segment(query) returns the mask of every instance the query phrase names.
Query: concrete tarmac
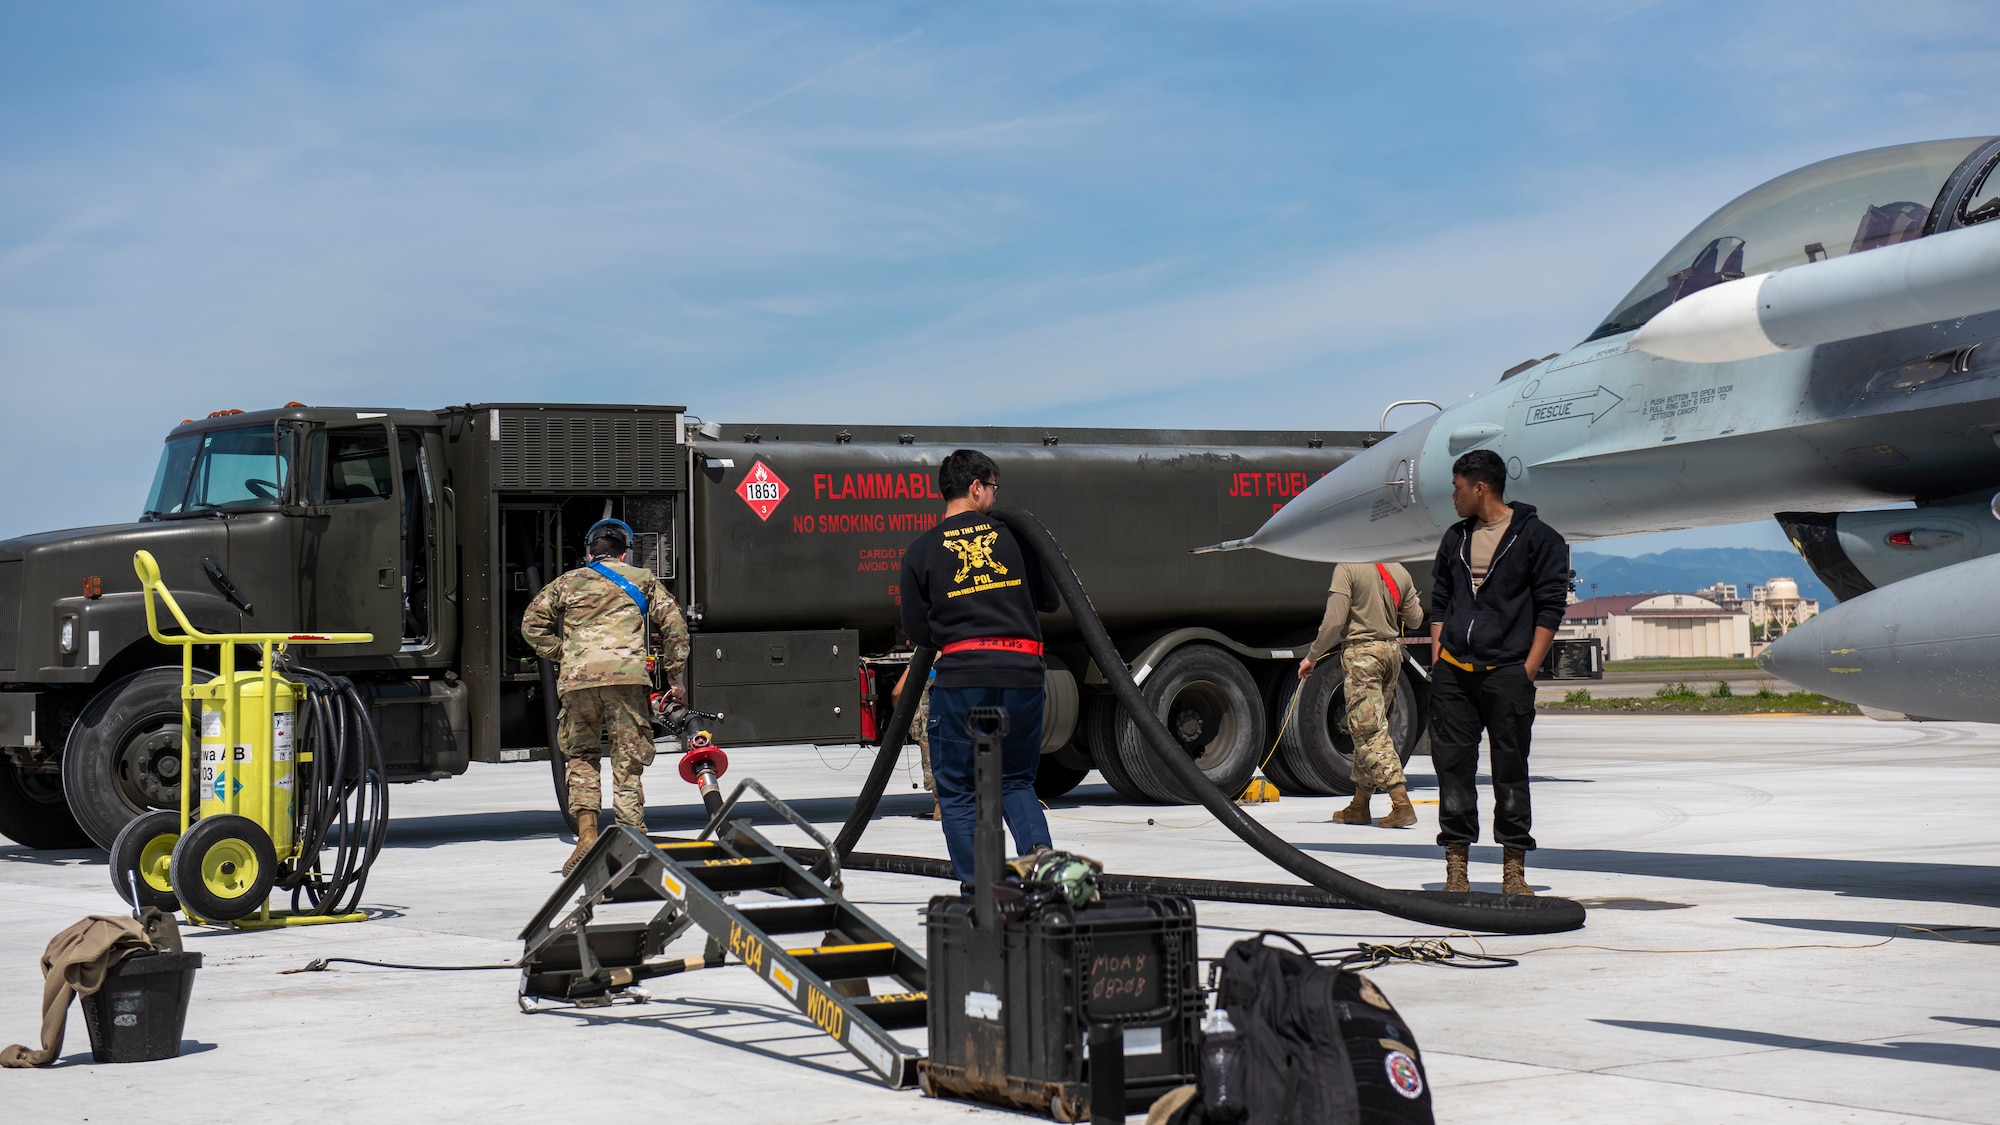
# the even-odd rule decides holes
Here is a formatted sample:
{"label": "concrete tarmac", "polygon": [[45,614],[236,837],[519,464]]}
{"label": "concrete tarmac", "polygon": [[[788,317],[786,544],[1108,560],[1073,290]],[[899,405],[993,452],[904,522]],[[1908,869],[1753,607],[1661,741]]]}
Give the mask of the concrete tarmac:
{"label": "concrete tarmac", "polygon": [[[1588,928],[1559,936],[1449,940],[1522,958],[1514,969],[1391,966],[1372,975],[1405,1016],[1423,1051],[1441,1123],[2000,1122],[2000,821],[2000,731],[1984,726],[1884,724],[1865,719],[1550,715],[1537,721],[1533,883],[1590,905]],[[883,1088],[765,986],[735,966],[654,981],[650,1004],[521,1013],[515,972],[419,972],[358,968],[280,976],[316,956],[446,964],[503,964],[519,952],[515,934],[551,890],[568,847],[549,808],[546,765],[475,766],[465,778],[394,789],[394,828],[365,898],[379,921],[266,933],[189,930],[188,947],[205,952],[180,1060],[119,1066],[92,1064],[79,1013],[57,1067],[8,1078],[7,1122],[140,1121],[160,1114],[253,1121],[488,1122],[542,1121],[823,1122],[1024,1118]],[[34,1040],[41,987],[36,961],[49,936],[86,914],[118,911],[101,854],[0,847],[0,1042]],[[1285,877],[1194,808],[1128,807],[1094,778],[1052,810],[1055,840],[1124,871],[1266,880]],[[1326,862],[1386,886],[1438,885],[1434,803],[1421,805],[1418,830],[1332,825],[1340,798],[1287,798],[1252,813]],[[870,757],[848,747],[747,750],[732,756],[733,774],[762,780],[821,825],[837,825]],[[1368,913],[1200,904],[1204,957],[1264,927],[1288,930],[1316,949],[1438,932]],[[913,789],[913,756],[862,847],[942,856],[937,826],[910,817],[930,801]],[[910,877],[852,874],[849,892],[922,949],[916,909],[944,884]],[[693,792],[662,765],[648,779],[655,830],[688,830],[700,820]],[[1474,882],[1497,890],[1498,849],[1475,847]],[[1420,802],[1436,798],[1426,759],[1414,761],[1410,780]]]}

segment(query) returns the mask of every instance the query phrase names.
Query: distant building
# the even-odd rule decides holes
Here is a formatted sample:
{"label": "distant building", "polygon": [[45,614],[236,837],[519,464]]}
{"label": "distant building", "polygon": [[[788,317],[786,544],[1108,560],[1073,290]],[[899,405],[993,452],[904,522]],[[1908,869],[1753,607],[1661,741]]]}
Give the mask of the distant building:
{"label": "distant building", "polygon": [[1558,637],[1564,639],[1598,638],[1603,644],[1605,660],[1687,657],[1740,658],[1751,655],[1750,616],[1743,608],[1730,608],[1711,598],[1695,594],[1630,594],[1585,599],[1568,606]]}
{"label": "distant building", "polygon": [[1788,577],[1773,577],[1766,584],[1753,587],[1749,598],[1740,597],[1732,584],[1717,583],[1696,592],[1697,596],[1713,601],[1724,608],[1746,612],[1752,629],[1765,640],[1773,639],[1820,612],[1819,600],[1801,597],[1796,581]]}

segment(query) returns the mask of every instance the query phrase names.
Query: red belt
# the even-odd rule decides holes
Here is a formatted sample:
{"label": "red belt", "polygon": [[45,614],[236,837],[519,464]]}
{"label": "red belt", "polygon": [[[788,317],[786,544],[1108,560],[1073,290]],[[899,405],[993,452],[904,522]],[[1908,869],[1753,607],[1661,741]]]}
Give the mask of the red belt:
{"label": "red belt", "polygon": [[969,651],[997,651],[1039,656],[1044,655],[1044,644],[1040,641],[1026,638],[1006,637],[978,637],[947,643],[941,648],[941,654],[950,654]]}

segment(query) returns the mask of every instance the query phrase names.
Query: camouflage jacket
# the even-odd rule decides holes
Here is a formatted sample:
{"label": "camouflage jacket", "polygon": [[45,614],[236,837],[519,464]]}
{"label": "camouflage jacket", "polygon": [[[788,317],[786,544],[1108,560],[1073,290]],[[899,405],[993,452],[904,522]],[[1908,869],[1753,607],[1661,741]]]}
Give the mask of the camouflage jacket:
{"label": "camouflage jacket", "polygon": [[[652,684],[646,665],[645,629],[636,603],[624,590],[593,569],[584,566],[564,574],[544,587],[528,606],[521,625],[522,637],[540,657],[560,662],[559,693],[593,687]],[[664,637],[660,671],[668,681],[684,667],[690,648],[689,632],[677,604],[661,582],[649,571],[609,560],[606,564],[646,594],[650,623]]]}

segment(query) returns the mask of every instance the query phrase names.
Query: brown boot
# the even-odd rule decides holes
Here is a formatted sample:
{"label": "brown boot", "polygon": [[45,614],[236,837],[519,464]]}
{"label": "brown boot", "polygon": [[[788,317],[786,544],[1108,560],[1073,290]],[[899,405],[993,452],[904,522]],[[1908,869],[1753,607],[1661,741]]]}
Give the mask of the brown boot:
{"label": "brown boot", "polygon": [[1349,806],[1335,812],[1331,817],[1332,822],[1353,825],[1368,825],[1373,821],[1369,807],[1372,791],[1369,787],[1357,784]]}
{"label": "brown boot", "polygon": [[1508,846],[1503,853],[1503,873],[1502,890],[1504,894],[1534,896],[1535,892],[1528,883],[1525,877],[1525,850]]}
{"label": "brown boot", "polygon": [[1391,809],[1379,822],[1380,828],[1407,828],[1417,824],[1417,817],[1404,785],[1398,784],[1390,789]]}
{"label": "brown boot", "polygon": [[583,809],[577,813],[577,842],[575,848],[562,867],[562,872],[565,876],[572,872],[599,837],[599,812]]}
{"label": "brown boot", "polygon": [[1446,878],[1443,890],[1450,892],[1467,892],[1471,890],[1468,878],[1469,844],[1464,843],[1446,844]]}

